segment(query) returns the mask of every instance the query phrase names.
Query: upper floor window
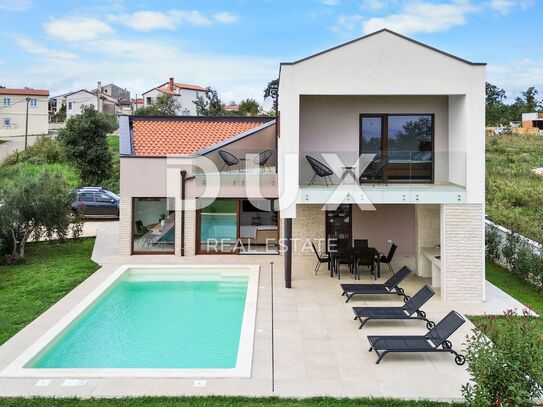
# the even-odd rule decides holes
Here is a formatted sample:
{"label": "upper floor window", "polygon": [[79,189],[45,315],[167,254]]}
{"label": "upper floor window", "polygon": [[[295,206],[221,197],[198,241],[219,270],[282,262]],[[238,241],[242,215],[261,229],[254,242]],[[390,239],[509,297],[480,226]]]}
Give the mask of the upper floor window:
{"label": "upper floor window", "polygon": [[71,110],[72,108],[72,102],[68,102],[68,109]]}
{"label": "upper floor window", "polygon": [[6,127],[10,127],[11,125],[11,119],[9,118],[4,118],[3,121],[3,126]]}
{"label": "upper floor window", "polygon": [[11,104],[11,99],[6,97],[4,98],[3,99],[3,105],[6,106],[10,106]]}
{"label": "upper floor window", "polygon": [[31,99],[30,100],[30,107],[37,107],[37,99],[33,98]]}
{"label": "upper floor window", "polygon": [[360,153],[373,155],[371,163],[364,172],[369,180],[373,180],[377,177],[386,181],[399,181],[426,182],[433,181],[434,155],[434,114],[382,114],[372,115],[361,115],[360,128]]}
{"label": "upper floor window", "polygon": [[149,105],[152,104],[152,99],[151,97],[147,97],[146,99],[146,103]]}

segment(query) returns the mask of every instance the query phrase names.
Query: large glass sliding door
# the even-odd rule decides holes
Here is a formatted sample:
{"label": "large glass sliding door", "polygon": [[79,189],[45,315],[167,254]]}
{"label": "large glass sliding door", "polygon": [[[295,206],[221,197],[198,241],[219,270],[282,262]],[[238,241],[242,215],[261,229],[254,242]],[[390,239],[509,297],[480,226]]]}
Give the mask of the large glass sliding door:
{"label": "large glass sliding door", "polygon": [[173,199],[161,197],[153,198],[146,197],[144,198],[133,198],[132,205],[133,220],[132,229],[132,252],[136,254],[149,254],[153,253],[162,254],[173,254],[175,246],[175,215]]}
{"label": "large glass sliding door", "polygon": [[199,231],[198,252],[203,253],[233,253],[237,251],[237,242],[239,234],[239,204],[238,200],[219,199],[200,210],[197,222]]}

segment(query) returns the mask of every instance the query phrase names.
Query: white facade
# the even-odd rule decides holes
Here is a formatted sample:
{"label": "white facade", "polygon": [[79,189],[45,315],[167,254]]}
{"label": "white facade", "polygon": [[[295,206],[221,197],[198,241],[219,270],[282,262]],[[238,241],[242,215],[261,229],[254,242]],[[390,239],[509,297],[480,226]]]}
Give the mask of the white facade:
{"label": "white facade", "polygon": [[76,115],[81,114],[84,106],[88,107],[92,106],[97,111],[97,96],[85,90],[81,90],[70,94],[66,96],[66,118],[69,119]]}
{"label": "white facade", "polygon": [[48,91],[38,91],[39,94],[32,94],[32,90],[26,89],[0,89],[0,137],[24,135],[26,128],[26,115],[27,105],[26,98],[30,98],[28,105],[28,135],[48,134]]}
{"label": "white facade", "polygon": [[173,97],[178,105],[177,115],[193,116],[197,115],[196,107],[194,103],[199,96],[205,96],[205,89],[201,87],[193,85],[186,85],[175,83],[171,80],[169,82],[158,87],[150,90],[142,94],[144,105],[145,108],[155,103],[158,97],[165,95],[169,95]]}
{"label": "white facade", "polygon": [[[387,30],[383,30],[343,45],[293,63],[281,64],[279,92],[280,134],[278,141],[280,206],[282,219],[296,218],[302,205],[333,203],[435,205],[437,217],[430,222],[438,226],[440,236],[429,240],[440,257],[441,276],[435,279],[435,286],[440,287],[445,300],[480,301],[484,299],[484,213],[485,191],[485,65],[466,61],[422,44]],[[431,181],[424,183],[413,181],[378,185],[364,184],[342,185],[340,196],[333,195],[336,188],[309,185],[304,181],[305,155],[328,153],[359,158],[362,115],[406,115],[428,114],[433,116],[432,146],[433,172]],[[425,227],[427,220],[418,218],[414,234],[418,239],[415,255],[426,249],[423,234],[431,231]],[[349,158],[341,165],[350,165],[354,162]]]}

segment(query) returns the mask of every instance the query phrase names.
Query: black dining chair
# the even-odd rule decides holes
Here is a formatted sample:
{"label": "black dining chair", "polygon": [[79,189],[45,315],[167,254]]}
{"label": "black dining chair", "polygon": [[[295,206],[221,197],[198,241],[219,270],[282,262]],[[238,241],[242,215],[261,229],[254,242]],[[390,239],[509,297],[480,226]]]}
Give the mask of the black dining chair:
{"label": "black dining chair", "polygon": [[321,264],[326,263],[328,264],[328,269],[330,266],[330,258],[328,254],[324,252],[323,253],[319,253],[313,241],[311,244],[317,258],[317,263],[315,267],[315,275],[317,274],[320,268]]}
{"label": "black dining chair", "polygon": [[271,158],[273,154],[273,150],[265,150],[257,155],[253,160],[253,163],[258,166],[262,168],[268,168],[271,173],[272,171],[268,163],[269,159]]}
{"label": "black dining chair", "polygon": [[382,263],[387,264],[392,274],[394,274],[394,271],[391,265],[391,262],[394,256],[395,252],[398,247],[398,246],[393,243],[391,247],[390,248],[389,252],[386,256],[382,253],[380,259],[380,263]]}
{"label": "black dining chair", "polygon": [[388,163],[389,159],[386,157],[382,157],[378,156],[371,162],[361,175],[359,181],[361,183],[370,180],[374,182],[376,181],[379,183],[383,180],[384,176],[384,170]]}
{"label": "black dining chair", "polygon": [[368,268],[369,272],[376,277],[375,266],[375,258],[373,252],[368,250],[367,252],[363,250],[357,253],[356,254],[355,263],[354,265],[355,277],[359,279],[359,270],[360,266],[364,266]]}
{"label": "black dining chair", "polygon": [[331,185],[333,185],[332,179],[329,177],[334,174],[331,169],[324,164],[310,156],[306,156],[306,158],[315,173],[310,181],[308,185],[310,186],[314,183],[317,176],[324,178],[325,182],[328,187],[328,179]]}
{"label": "black dining chair", "polygon": [[227,171],[230,171],[230,167],[236,166],[239,172],[240,171],[241,172],[239,164],[240,164],[240,160],[232,154],[224,150],[219,150],[218,153],[224,162],[224,164],[220,171],[222,172],[226,166]]}
{"label": "black dining chair", "polygon": [[355,239],[354,242],[354,248],[357,249],[368,249],[368,240],[366,239]]}

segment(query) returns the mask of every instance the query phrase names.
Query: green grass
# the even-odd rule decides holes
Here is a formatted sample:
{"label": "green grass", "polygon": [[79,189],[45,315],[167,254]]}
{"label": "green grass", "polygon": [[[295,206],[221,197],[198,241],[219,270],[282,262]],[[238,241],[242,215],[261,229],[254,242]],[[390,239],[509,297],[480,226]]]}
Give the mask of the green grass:
{"label": "green grass", "polygon": [[15,265],[0,266],[0,345],[6,341],[25,326],[66,295],[70,291],[100,267],[90,259],[95,239],[79,239],[67,241],[63,244],[46,242],[28,244],[24,261]]}
{"label": "green grass", "polygon": [[5,140],[0,140],[0,145],[6,142]]}
{"label": "green grass", "polygon": [[98,407],[123,407],[127,406],[142,407],[171,407],[175,406],[194,407],[202,406],[209,407],[222,407],[233,406],[256,407],[268,406],[285,407],[325,407],[331,405],[341,407],[377,407],[381,406],[392,407],[405,407],[409,406],[426,407],[451,406],[452,404],[423,401],[407,401],[388,399],[342,399],[326,398],[290,399],[268,398],[222,397],[182,397],[178,398],[168,397],[143,397],[141,398],[107,399],[90,399],[86,400],[41,398],[25,399],[21,398],[9,399],[0,399],[0,406],[13,407],[23,406],[28,407],[40,407],[44,406],[53,407],[67,406]]}
{"label": "green grass", "polygon": [[[534,286],[521,279],[521,278],[502,267],[492,262],[487,261],[486,266],[486,279],[490,282],[510,295],[535,312],[540,315],[537,321],[537,331],[543,334],[543,318],[540,316],[543,315],[543,294]],[[483,316],[469,316],[470,320],[475,323],[482,320]],[[523,310],[518,310],[519,313]]]}
{"label": "green grass", "polygon": [[27,162],[22,162],[12,165],[6,165],[0,166],[0,185],[11,180],[15,180],[23,171],[27,174],[36,175],[42,172],[45,167],[49,168],[51,170],[57,170],[63,173],[68,181],[69,185],[75,188],[80,183],[78,174],[74,167],[69,164],[65,163],[39,164],[35,164]]}
{"label": "green grass", "polygon": [[119,145],[119,137],[115,135],[111,135],[107,137],[107,142],[109,147],[112,154],[112,174],[110,178],[104,182],[102,186],[107,189],[118,194],[120,190],[120,168]]}
{"label": "green grass", "polygon": [[532,135],[504,135],[487,137],[486,148],[486,209],[489,219],[499,224],[514,230],[534,240],[543,242],[543,179],[532,174],[531,170],[543,166],[543,137]]}

